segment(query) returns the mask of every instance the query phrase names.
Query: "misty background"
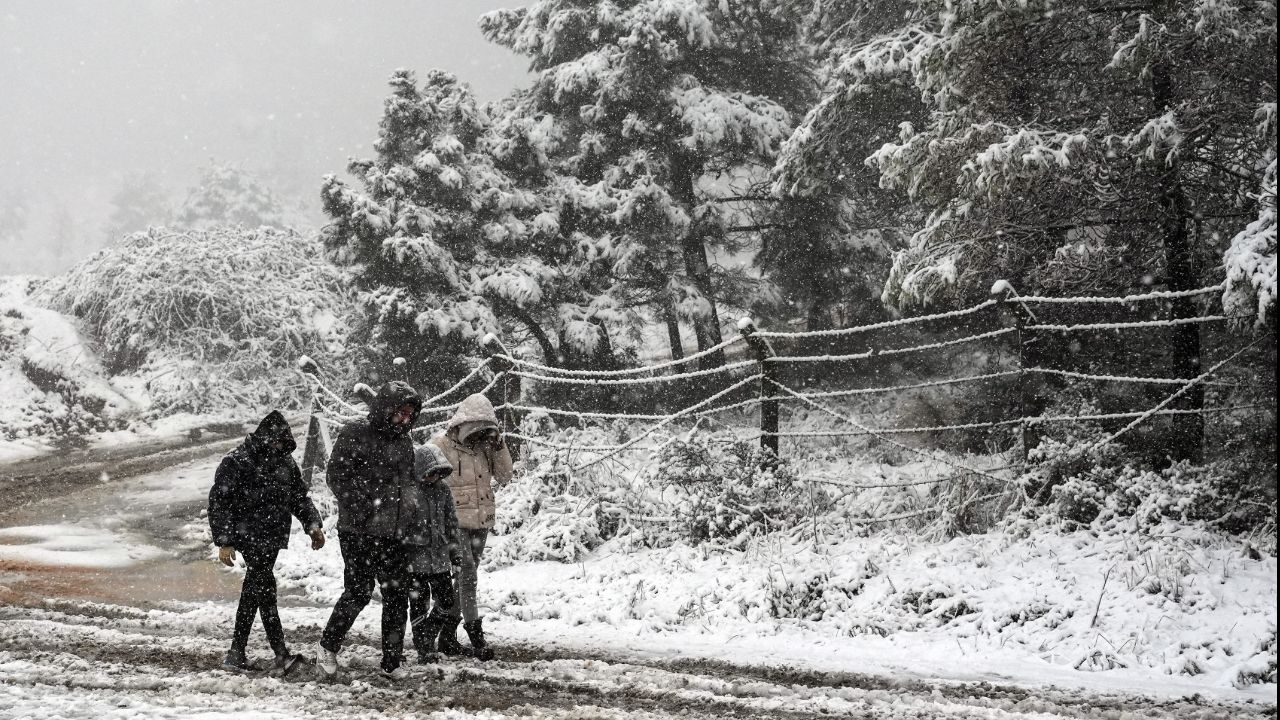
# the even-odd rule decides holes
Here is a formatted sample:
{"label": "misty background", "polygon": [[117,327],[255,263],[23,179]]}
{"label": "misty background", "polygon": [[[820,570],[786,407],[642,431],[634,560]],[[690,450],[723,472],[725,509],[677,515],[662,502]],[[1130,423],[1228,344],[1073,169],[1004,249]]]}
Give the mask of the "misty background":
{"label": "misty background", "polygon": [[389,75],[397,67],[446,69],[470,84],[481,101],[497,100],[525,80],[526,61],[483,39],[476,21],[487,10],[521,4],[516,0],[388,0],[374,4],[342,0],[128,2],[8,0],[0,13],[0,274],[57,274],[113,240],[111,222],[115,200],[126,187],[143,189],[173,206],[212,164],[236,167],[256,177],[302,220],[320,225],[319,190],[323,174],[344,173],[348,158],[371,155]]}

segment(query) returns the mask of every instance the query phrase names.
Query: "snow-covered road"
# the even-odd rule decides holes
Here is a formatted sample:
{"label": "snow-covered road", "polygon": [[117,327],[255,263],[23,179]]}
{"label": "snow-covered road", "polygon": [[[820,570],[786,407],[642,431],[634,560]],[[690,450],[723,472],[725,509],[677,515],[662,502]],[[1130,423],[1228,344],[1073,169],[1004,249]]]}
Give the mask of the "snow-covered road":
{"label": "snow-covered road", "polygon": [[[168,611],[145,611],[113,606],[52,601],[49,608],[4,608],[0,619],[0,717],[83,718],[165,717],[302,717],[351,718],[410,715],[435,718],[615,718],[720,717],[815,718],[822,717],[895,718],[1274,718],[1274,706],[1209,702],[1195,699],[1161,700],[1061,690],[1030,690],[986,684],[903,682],[881,677],[736,667],[728,663],[671,662],[642,664],[598,657],[556,657],[525,648],[508,648],[502,660],[483,664],[472,661],[413,667],[409,679],[392,683],[376,673],[375,638],[357,634],[350,666],[337,684],[318,682],[309,666],[288,679],[244,678],[214,670],[226,645],[220,628],[208,621],[207,607]],[[312,624],[296,634],[299,640],[314,641],[319,631]],[[285,620],[299,619],[296,609]]]}
{"label": "snow-covered road", "polygon": [[[496,626],[499,660],[482,664],[470,660],[412,667],[409,679],[393,683],[377,675],[376,605],[360,618],[345,656],[351,665],[334,685],[318,682],[309,666],[287,679],[232,676],[217,669],[226,646],[238,577],[213,564],[200,534],[202,501],[217,455],[134,477],[57,490],[21,508],[0,511],[0,718],[240,717],[620,718],[717,717],[790,718],[845,717],[888,718],[1231,718],[1276,717],[1273,697],[1233,698],[1226,694],[1137,694],[1132,684],[1111,691],[1098,683],[1067,690],[1031,670],[981,682],[962,681],[964,667],[939,678],[928,669],[902,674],[834,672],[766,651],[743,655],[742,644],[724,644],[718,654],[703,647],[684,656],[658,648],[683,645],[679,637],[650,638],[653,653],[636,650],[645,639],[618,636],[608,643],[568,629],[561,643],[531,628]],[[329,608],[295,592],[282,598],[282,617],[294,649],[311,652]],[[264,649],[250,648],[264,661]]]}

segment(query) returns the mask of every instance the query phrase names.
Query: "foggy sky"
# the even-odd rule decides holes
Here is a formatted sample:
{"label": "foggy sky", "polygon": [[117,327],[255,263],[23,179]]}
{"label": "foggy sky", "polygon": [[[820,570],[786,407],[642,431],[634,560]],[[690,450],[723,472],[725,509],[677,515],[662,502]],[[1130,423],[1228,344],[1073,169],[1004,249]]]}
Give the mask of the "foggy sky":
{"label": "foggy sky", "polygon": [[[349,156],[370,156],[389,75],[397,67],[447,69],[471,84],[480,100],[495,100],[526,81],[526,60],[484,40],[476,19],[487,10],[524,4],[523,0],[279,0],[247,2],[242,0],[6,0],[0,7],[0,199],[21,197],[30,208],[30,221],[16,247],[0,247],[0,274],[58,272],[107,242],[103,227],[111,210],[110,199],[128,173],[152,172],[179,200],[195,179],[197,170],[213,161],[236,164],[252,172],[267,170],[284,191],[317,196],[321,175],[344,172]],[[73,228],[75,249],[58,259],[48,249],[50,229],[60,222]]]}

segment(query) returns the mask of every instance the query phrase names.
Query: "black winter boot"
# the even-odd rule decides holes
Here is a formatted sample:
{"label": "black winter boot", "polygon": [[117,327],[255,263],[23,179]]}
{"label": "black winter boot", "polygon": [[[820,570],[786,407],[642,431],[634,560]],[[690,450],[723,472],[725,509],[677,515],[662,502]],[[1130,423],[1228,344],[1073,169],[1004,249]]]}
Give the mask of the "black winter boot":
{"label": "black winter boot", "polygon": [[445,619],[442,625],[436,648],[439,652],[447,656],[458,656],[467,654],[465,649],[458,641],[456,635],[456,631],[461,619],[451,617]]}
{"label": "black winter boot", "polygon": [[256,671],[258,667],[249,661],[244,650],[233,647],[227,652],[222,665],[223,669],[233,672],[244,673]]}
{"label": "black winter boot", "polygon": [[443,616],[429,615],[425,618],[416,619],[412,627],[412,633],[414,645],[417,652],[418,662],[422,664],[431,664],[439,662],[439,654],[437,650],[437,646],[443,626],[447,618]]}
{"label": "black winter boot", "polygon": [[474,655],[478,660],[485,661],[492,659],[494,656],[493,650],[487,645],[483,632],[481,619],[477,618],[474,622],[464,624],[464,629],[468,636],[472,646]]}

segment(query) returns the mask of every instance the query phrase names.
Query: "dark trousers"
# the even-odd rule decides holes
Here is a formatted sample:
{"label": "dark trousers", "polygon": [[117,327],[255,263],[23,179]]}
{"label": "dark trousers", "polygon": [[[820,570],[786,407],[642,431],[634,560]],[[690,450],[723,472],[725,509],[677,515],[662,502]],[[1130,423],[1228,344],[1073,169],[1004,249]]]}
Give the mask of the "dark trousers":
{"label": "dark trousers", "polygon": [[260,614],[264,630],[271,648],[278,655],[287,652],[282,626],[277,607],[277,586],[273,571],[279,549],[244,548],[240,550],[245,562],[246,570],[236,614],[232,647],[241,652],[245,651],[255,616]]}
{"label": "dark trousers", "polygon": [[453,589],[450,575],[446,573],[431,574],[417,573],[409,575],[408,606],[414,645],[419,652],[434,652],[436,648],[436,637],[427,629],[427,625],[434,625],[437,634],[453,603]]}
{"label": "dark trousers", "polygon": [[398,656],[402,653],[408,591],[406,569],[408,557],[400,542],[348,532],[339,534],[339,544],[344,563],[344,591],[334,608],[323,632],[320,643],[327,650],[337,652],[355,620],[371,599],[376,580],[382,596],[382,648],[384,656]]}

